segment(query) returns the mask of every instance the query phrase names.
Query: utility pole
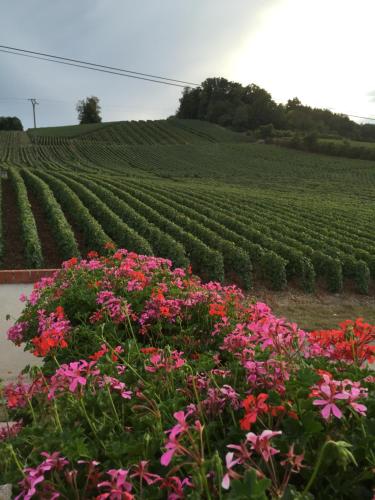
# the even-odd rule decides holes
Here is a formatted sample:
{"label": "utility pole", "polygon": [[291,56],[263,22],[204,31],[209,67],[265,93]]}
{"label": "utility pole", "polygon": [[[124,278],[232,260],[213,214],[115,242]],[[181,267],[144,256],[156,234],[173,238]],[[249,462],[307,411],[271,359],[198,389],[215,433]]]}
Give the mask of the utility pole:
{"label": "utility pole", "polygon": [[31,99],[27,99],[31,102],[33,109],[33,114],[34,124],[34,128],[36,128],[36,124],[35,107],[36,105],[40,105],[39,104],[35,98],[29,98]]}

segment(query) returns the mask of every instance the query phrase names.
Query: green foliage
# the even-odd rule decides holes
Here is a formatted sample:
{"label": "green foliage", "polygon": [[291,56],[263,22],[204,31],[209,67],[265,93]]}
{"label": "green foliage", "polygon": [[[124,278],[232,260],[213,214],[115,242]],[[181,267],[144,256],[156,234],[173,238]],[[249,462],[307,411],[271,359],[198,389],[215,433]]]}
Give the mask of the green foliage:
{"label": "green foliage", "polygon": [[260,126],[258,130],[258,134],[261,139],[268,139],[273,138],[275,134],[275,130],[273,124],[271,123],[272,124],[268,124]]}
{"label": "green foliage", "polygon": [[284,121],[282,110],[272,99],[268,92],[254,84],[243,87],[241,84],[229,81],[224,78],[207,78],[199,87],[190,89],[186,87],[180,100],[180,105],[176,114],[177,118],[205,120],[225,126],[231,126],[236,130],[255,129],[262,125],[272,123],[278,128]]}
{"label": "green foliage", "polygon": [[66,260],[73,256],[79,256],[79,252],[73,231],[66,219],[60,205],[56,200],[52,192],[46,183],[31,173],[29,170],[23,169],[22,174],[26,182],[26,184],[39,200],[43,208],[50,225],[53,234],[57,244],[62,259]]}
{"label": "green foliage", "polygon": [[33,268],[39,268],[43,267],[43,259],[41,245],[39,238],[35,221],[27,194],[26,187],[22,178],[18,171],[14,168],[9,168],[8,170],[10,179],[13,185],[16,195],[15,206],[19,212],[23,243],[24,243],[24,249],[27,265]]}
{"label": "green foliage", "polygon": [[95,96],[91,96],[86,98],[85,100],[80,100],[77,104],[76,109],[78,113],[78,117],[80,124],[99,123],[101,122],[101,118],[100,113],[101,109],[99,103],[99,98]]}
{"label": "green foliage", "polygon": [[22,123],[19,118],[15,117],[4,117],[0,116],[0,130],[13,131],[23,131],[23,127]]}
{"label": "green foliage", "polygon": [[80,229],[83,233],[86,245],[86,250],[102,250],[104,245],[112,239],[105,233],[99,223],[93,218],[88,210],[75,193],[62,181],[54,177],[43,172],[38,172],[38,174],[50,187],[54,195],[64,210]]}
{"label": "green foliage", "polygon": [[102,201],[88,189],[73,179],[61,174],[55,174],[65,182],[79,197],[92,214],[98,221],[113,240],[120,246],[144,254],[152,255],[152,250],[147,241],[131,228]]}
{"label": "green foliage", "polygon": [[266,479],[258,479],[256,473],[255,469],[249,469],[244,475],[243,479],[233,481],[231,490],[228,496],[228,499],[235,500],[267,500],[268,498],[267,491],[270,485],[270,480]]}
{"label": "green foliage", "polygon": [[130,205],[151,222],[164,231],[184,246],[186,253],[195,271],[201,273],[204,279],[222,281],[224,278],[224,265],[222,255],[218,252],[210,248],[204,243],[190,232],[186,231],[145,203],[129,193],[129,190],[120,190],[114,186],[119,185],[116,182],[113,187],[112,182],[107,185],[118,197]]}
{"label": "green foliage", "polygon": [[[26,165],[50,186],[78,240],[82,251],[101,249],[104,243],[112,239],[124,246],[135,245],[139,250],[172,259],[178,266],[189,262],[207,280],[234,280],[245,288],[264,284],[273,289],[284,289],[288,284],[310,292],[322,286],[335,293],[353,284],[359,293],[370,293],[375,272],[375,247],[372,236],[374,170],[372,163],[334,159],[262,144],[245,144],[249,136],[229,131],[219,125],[200,120],[171,118],[166,120],[94,124],[21,132],[0,132],[0,160],[7,164]],[[299,110],[302,104],[294,100],[287,104],[288,112]],[[207,107],[212,118],[222,105]],[[214,93],[223,91],[222,82],[212,87]],[[55,244],[63,245],[60,238],[55,238]],[[234,85],[233,96],[241,89]],[[274,131],[276,141],[282,131]],[[300,135],[301,148],[307,148]],[[291,138],[292,130],[284,133]],[[350,141],[344,147],[353,147]]]}
{"label": "green foliage", "polygon": [[[205,216],[190,208],[186,207],[180,197],[179,203],[172,201],[170,196],[166,197],[161,194],[157,194],[151,189],[147,187],[145,191],[138,185],[136,190],[130,188],[130,192],[169,219],[174,221],[178,225],[193,234],[223,255],[225,272],[229,274],[236,273],[236,282],[240,282],[245,289],[251,288],[252,282],[252,263],[249,255],[242,249],[237,247],[236,234],[232,239],[230,232],[226,231],[224,227],[211,221]],[[127,189],[129,192],[129,185]]]}
{"label": "green foliage", "polygon": [[99,185],[97,177],[95,182],[82,178],[81,182],[100,198],[105,200],[108,207],[112,210],[151,244],[155,254],[172,260],[176,266],[186,266],[188,261],[185,255],[184,247],[170,236],[157,228],[154,224],[150,223],[147,219],[140,215],[126,203],[115,195],[109,190]]}
{"label": "green foliage", "polygon": [[[49,282],[35,288],[10,336],[16,342],[20,334],[26,349],[43,358],[40,366],[27,372],[31,383],[21,379],[4,387],[2,393],[11,420],[23,423],[0,434],[0,484],[12,483],[14,496],[22,495],[35,486],[34,496],[85,499],[107,494],[131,493],[136,497],[159,500],[169,497],[176,477],[185,498],[316,500],[331,498],[359,500],[372,497],[375,435],[374,379],[367,363],[371,358],[374,327],[358,320],[345,329],[308,333],[278,317],[263,303],[254,303],[238,289],[217,284],[205,285],[187,270],[172,268],[168,262],[118,250],[80,262],[73,258]],[[139,470],[152,474],[155,483],[139,476]],[[118,482],[109,480],[116,469],[121,469]],[[359,358],[355,352],[358,348],[365,354]],[[251,428],[244,418],[251,414]],[[327,416],[327,407],[336,409]]]}
{"label": "green foliage", "polygon": [[260,266],[263,278],[270,288],[274,290],[282,290],[286,287],[287,283],[285,267],[286,267],[287,261],[272,251],[266,252],[261,256],[260,262]]}
{"label": "green foliage", "polygon": [[341,141],[321,138],[316,132],[311,132],[304,135],[296,134],[290,138],[283,138],[276,141],[279,145],[308,151],[316,153],[320,153],[333,156],[338,156],[350,158],[355,158],[373,161],[375,160],[375,148],[373,143],[350,142],[346,140]]}
{"label": "green foliage", "polygon": [[[268,92],[254,84],[243,86],[236,82],[229,81],[224,78],[207,78],[199,87],[191,88],[185,88],[180,99],[180,104],[176,114],[177,118],[206,120],[241,131],[259,128],[260,137],[264,139],[270,139],[273,134],[272,128],[285,129],[306,133],[304,142],[305,147],[312,148],[317,146],[316,133],[331,133],[350,138],[375,141],[375,125],[370,124],[360,125],[353,121],[346,115],[332,112],[327,109],[312,108],[302,104],[298,98],[290,99],[285,106],[276,104]],[[297,137],[293,139],[295,146],[302,145]]]}

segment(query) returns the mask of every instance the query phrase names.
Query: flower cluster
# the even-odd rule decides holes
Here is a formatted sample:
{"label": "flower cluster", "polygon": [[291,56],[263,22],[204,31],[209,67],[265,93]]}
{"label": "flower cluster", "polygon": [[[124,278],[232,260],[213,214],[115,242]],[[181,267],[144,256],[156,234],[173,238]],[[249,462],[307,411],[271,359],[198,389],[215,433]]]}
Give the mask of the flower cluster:
{"label": "flower cluster", "polygon": [[174,268],[169,260],[111,248],[104,257],[90,251],[86,259],[70,258],[55,275],[36,284],[29,298],[23,297],[25,308],[18,322],[8,332],[9,339],[44,359],[41,368],[29,370],[27,376],[4,386],[1,394],[13,425],[0,430],[0,484],[12,483],[14,498],[69,498],[177,500],[186,498],[240,498],[253,493],[259,498],[345,498],[372,497],[374,396],[375,378],[369,366],[374,357],[374,327],[360,319],[343,323],[338,329],[307,333],[291,322],[276,316],[266,304],[249,300],[237,287],[214,282],[204,283],[188,269]]}
{"label": "flower cluster", "polygon": [[175,350],[169,353],[163,350],[159,349],[154,352],[150,355],[149,362],[151,364],[145,366],[146,371],[151,372],[155,372],[162,369],[168,372],[175,370],[183,366],[187,361],[182,357],[184,353],[179,351]]}
{"label": "flower cluster", "polygon": [[321,407],[321,414],[323,418],[327,420],[332,416],[338,418],[342,418],[343,414],[341,407],[346,408],[350,408],[362,416],[366,416],[367,406],[357,401],[368,397],[367,389],[361,386],[359,382],[354,382],[347,379],[340,381],[333,379],[329,372],[323,374],[320,383],[313,386],[310,396],[312,398],[319,398],[313,400],[313,405]]}
{"label": "flower cluster", "polygon": [[[34,498],[41,498],[56,499],[61,497],[60,493],[54,482],[58,477],[58,484],[66,483],[68,490],[68,498],[94,498],[98,500],[133,500],[137,497],[134,493],[134,484],[149,486],[157,485],[159,490],[165,492],[169,500],[180,500],[185,498],[185,489],[193,486],[188,476],[182,480],[176,476],[163,477],[158,474],[149,471],[149,461],[144,460],[125,469],[103,469],[98,461],[92,460],[79,460],[74,464],[58,452],[40,452],[44,459],[35,467],[29,467],[24,470],[25,476],[20,482],[20,492],[14,500],[30,500]],[[84,484],[83,488],[79,487],[80,483]]]}
{"label": "flower cluster", "polygon": [[18,408],[22,408],[27,406],[29,401],[36,395],[41,393],[45,391],[46,387],[44,382],[41,377],[35,377],[32,382],[25,382],[20,376],[18,382],[10,382],[5,385],[2,392],[6,402],[8,409]]}
{"label": "flower cluster", "polygon": [[82,394],[82,390],[86,386],[88,379],[93,377],[97,378],[101,372],[95,367],[96,363],[95,361],[88,362],[84,360],[61,365],[50,379],[48,397],[50,399],[54,398],[57,392],[64,392],[67,390],[73,393],[77,392]]}
{"label": "flower cluster", "polygon": [[375,361],[375,327],[363,321],[362,317],[354,321],[348,320],[341,323],[339,329],[312,331],[309,336],[309,340],[314,350],[315,355],[323,356],[333,361],[345,361],[348,363],[354,363],[362,367],[366,362],[371,363]]}
{"label": "flower cluster", "polygon": [[27,321],[22,321],[17,323],[13,326],[8,329],[7,336],[10,341],[11,341],[16,345],[20,345],[24,340],[24,332],[27,331],[29,325]]}
{"label": "flower cluster", "polygon": [[[203,428],[199,420],[196,420],[192,426],[187,422],[187,418],[193,413],[193,409],[186,412],[182,411],[175,412],[173,416],[177,423],[170,429],[164,432],[169,436],[164,446],[166,450],[161,457],[160,462],[163,466],[168,466],[175,454],[176,455],[188,457],[195,461],[200,462],[200,456],[195,447],[195,443],[193,434],[196,430],[201,437],[203,432]],[[183,440],[187,440],[190,445],[183,444]]]}
{"label": "flower cluster", "polygon": [[101,305],[102,307],[92,315],[90,319],[92,323],[105,320],[109,320],[116,324],[123,323],[131,318],[132,320],[136,320],[136,315],[132,313],[130,304],[124,298],[116,297],[113,291],[106,290],[98,292],[97,300],[97,304]]}
{"label": "flower cluster", "polygon": [[44,309],[38,310],[38,321],[39,325],[38,330],[38,335],[32,338],[31,341],[34,347],[33,354],[36,356],[45,357],[51,350],[59,348],[66,348],[68,344],[66,338],[71,326],[70,321],[65,318],[63,306],[57,306],[55,310],[48,315]]}
{"label": "flower cluster", "polygon": [[23,426],[22,420],[18,422],[9,423],[3,424],[0,428],[0,442],[15,436],[20,432]]}

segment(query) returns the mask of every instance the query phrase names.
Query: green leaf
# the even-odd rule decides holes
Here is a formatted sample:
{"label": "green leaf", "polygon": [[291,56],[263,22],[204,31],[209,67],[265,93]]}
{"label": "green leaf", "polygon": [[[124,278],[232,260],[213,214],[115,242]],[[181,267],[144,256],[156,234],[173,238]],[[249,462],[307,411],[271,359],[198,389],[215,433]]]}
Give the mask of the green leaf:
{"label": "green leaf", "polygon": [[245,472],[243,480],[236,480],[231,482],[231,489],[228,498],[234,500],[267,500],[268,497],[266,493],[267,489],[270,487],[271,483],[270,479],[259,479],[257,478],[255,469],[251,469]]}
{"label": "green leaf", "polygon": [[288,485],[284,494],[282,497],[282,500],[313,500],[315,496],[310,493],[307,493],[303,494],[297,490],[294,486],[290,485]]}
{"label": "green leaf", "polygon": [[298,371],[296,379],[296,382],[298,386],[310,387],[318,381],[320,377],[316,373],[315,369],[308,367],[304,367]]}
{"label": "green leaf", "polygon": [[304,428],[304,432],[310,434],[317,434],[323,431],[323,426],[317,415],[312,411],[307,411],[301,418],[302,423]]}

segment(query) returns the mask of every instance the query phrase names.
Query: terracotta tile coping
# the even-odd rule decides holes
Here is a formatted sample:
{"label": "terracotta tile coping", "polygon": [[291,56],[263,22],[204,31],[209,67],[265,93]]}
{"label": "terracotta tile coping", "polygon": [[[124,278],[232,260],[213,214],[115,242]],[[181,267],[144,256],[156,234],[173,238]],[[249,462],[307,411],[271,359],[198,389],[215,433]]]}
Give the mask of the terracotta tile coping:
{"label": "terracotta tile coping", "polygon": [[34,283],[39,280],[43,277],[47,277],[52,275],[58,269],[27,269],[23,270],[0,270],[0,284],[30,284]]}

